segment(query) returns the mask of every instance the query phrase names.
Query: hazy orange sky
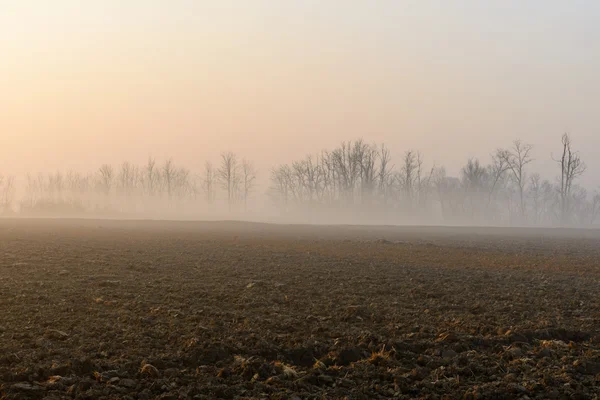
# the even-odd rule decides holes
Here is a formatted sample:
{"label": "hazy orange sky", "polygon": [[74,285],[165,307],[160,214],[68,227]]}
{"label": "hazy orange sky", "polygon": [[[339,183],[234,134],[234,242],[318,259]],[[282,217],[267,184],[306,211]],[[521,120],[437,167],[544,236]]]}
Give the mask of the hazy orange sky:
{"label": "hazy orange sky", "polygon": [[0,5],[0,173],[76,168],[93,171],[102,163],[143,162],[151,155],[159,159],[169,157],[196,170],[207,160],[217,160],[221,150],[232,150],[253,160],[265,176],[270,166],[356,138],[387,143],[397,157],[410,148],[422,151],[427,162],[447,165],[454,174],[468,157],[479,156],[486,161],[493,148],[507,145],[517,137],[534,144],[538,168],[552,167],[551,152],[558,152],[562,132],[570,132],[589,167],[588,182],[600,184],[600,160],[595,156],[600,147],[600,3],[596,0],[563,1],[395,0],[365,1],[307,0],[287,1],[117,0],[1,0]]}

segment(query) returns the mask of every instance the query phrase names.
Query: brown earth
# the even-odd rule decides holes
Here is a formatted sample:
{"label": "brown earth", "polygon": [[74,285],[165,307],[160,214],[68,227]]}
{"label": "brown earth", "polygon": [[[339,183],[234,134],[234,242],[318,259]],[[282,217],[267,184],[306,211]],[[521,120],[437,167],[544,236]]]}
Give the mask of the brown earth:
{"label": "brown earth", "polygon": [[416,398],[431,399],[600,399],[600,233],[596,231],[459,228],[332,227],[286,226],[237,223],[199,223],[69,220],[0,220],[0,398],[81,399],[219,398],[328,399]]}

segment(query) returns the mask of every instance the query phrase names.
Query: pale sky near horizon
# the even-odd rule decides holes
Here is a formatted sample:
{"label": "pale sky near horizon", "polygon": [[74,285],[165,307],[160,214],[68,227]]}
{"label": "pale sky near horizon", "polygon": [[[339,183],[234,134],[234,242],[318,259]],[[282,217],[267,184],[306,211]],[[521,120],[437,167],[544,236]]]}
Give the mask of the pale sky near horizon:
{"label": "pale sky near horizon", "polygon": [[198,171],[207,159],[216,162],[222,150],[231,150],[254,161],[265,176],[269,167],[361,137],[370,142],[386,142],[398,161],[405,149],[421,150],[428,164],[445,165],[454,175],[468,158],[476,156],[487,162],[492,151],[518,138],[535,145],[536,169],[554,168],[550,153],[559,153],[561,133],[569,131],[588,166],[587,185],[600,185],[600,89],[600,3],[596,0],[557,1],[402,0],[358,1],[328,0],[253,1],[153,0],[0,0],[0,174],[74,168],[91,172],[104,162],[117,164],[125,160],[142,163],[150,156],[163,160],[167,157]]}

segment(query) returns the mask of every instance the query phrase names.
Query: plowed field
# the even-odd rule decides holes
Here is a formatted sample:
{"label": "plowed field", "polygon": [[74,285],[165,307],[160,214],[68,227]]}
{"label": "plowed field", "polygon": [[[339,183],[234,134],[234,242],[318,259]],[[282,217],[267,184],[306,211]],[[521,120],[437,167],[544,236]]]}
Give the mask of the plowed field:
{"label": "plowed field", "polygon": [[600,232],[590,231],[507,229],[278,226],[227,222],[210,223],[56,220],[0,220],[0,399],[73,399],[370,399],[387,398],[458,399],[598,399],[600,395]]}

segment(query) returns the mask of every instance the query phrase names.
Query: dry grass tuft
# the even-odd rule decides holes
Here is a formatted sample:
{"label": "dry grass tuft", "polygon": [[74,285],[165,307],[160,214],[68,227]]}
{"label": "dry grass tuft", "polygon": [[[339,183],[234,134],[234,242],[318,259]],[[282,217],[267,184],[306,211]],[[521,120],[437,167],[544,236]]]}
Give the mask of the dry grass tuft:
{"label": "dry grass tuft", "polygon": [[380,365],[384,364],[388,362],[392,359],[392,352],[395,350],[386,351],[385,348],[385,344],[379,351],[375,352],[373,352],[371,356],[368,360],[369,363],[375,365]]}
{"label": "dry grass tuft", "polygon": [[143,363],[142,368],[141,366],[140,373],[143,375],[151,377],[156,378],[160,376],[160,374],[157,368],[152,365],[147,363]]}
{"label": "dry grass tuft", "polygon": [[285,378],[292,379],[296,378],[300,375],[299,374],[294,368],[294,367],[288,365],[282,362],[278,361],[277,360],[274,365],[282,370],[282,372]]}

